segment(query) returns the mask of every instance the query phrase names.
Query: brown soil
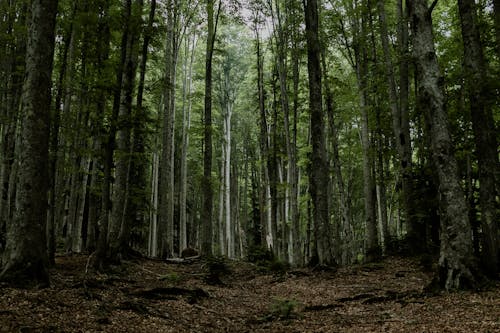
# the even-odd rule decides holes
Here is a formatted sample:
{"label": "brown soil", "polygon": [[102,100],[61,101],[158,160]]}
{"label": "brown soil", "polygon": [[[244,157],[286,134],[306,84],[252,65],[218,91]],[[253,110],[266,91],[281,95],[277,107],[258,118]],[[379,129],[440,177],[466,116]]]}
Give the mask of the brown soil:
{"label": "brown soil", "polygon": [[500,283],[485,291],[448,293],[429,295],[422,291],[430,280],[430,275],[422,272],[416,262],[410,259],[390,258],[377,265],[348,267],[333,271],[296,270],[278,273],[261,272],[254,265],[238,262],[229,263],[231,273],[221,277],[222,285],[207,285],[205,264],[200,261],[179,264],[148,260],[128,261],[113,273],[103,274],[86,273],[87,256],[62,256],[57,258],[57,266],[52,271],[52,287],[36,290],[15,289],[0,284],[0,332],[309,332],[500,332]]}

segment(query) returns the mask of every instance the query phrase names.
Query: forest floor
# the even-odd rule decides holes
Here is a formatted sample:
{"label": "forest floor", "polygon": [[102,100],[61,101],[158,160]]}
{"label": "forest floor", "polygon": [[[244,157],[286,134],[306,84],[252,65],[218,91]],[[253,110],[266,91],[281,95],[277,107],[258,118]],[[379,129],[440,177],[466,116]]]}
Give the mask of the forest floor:
{"label": "forest floor", "polygon": [[484,291],[429,294],[424,292],[424,288],[430,281],[432,275],[423,272],[417,261],[412,259],[388,258],[379,264],[346,267],[333,271],[316,271],[308,269],[268,272],[248,263],[234,262],[226,264],[231,271],[221,276],[219,285],[208,284],[215,279],[207,279],[207,264],[199,260],[181,264],[141,259],[128,261],[107,275],[86,272],[88,256],[59,256],[52,272],[52,287],[35,290],[14,289],[0,284],[0,332],[242,332],[500,332],[500,283],[494,284]]}

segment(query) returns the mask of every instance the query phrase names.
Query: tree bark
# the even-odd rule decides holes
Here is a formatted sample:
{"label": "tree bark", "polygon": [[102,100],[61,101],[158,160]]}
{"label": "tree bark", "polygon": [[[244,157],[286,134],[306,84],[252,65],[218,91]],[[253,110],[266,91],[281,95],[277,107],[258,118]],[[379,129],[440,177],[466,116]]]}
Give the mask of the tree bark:
{"label": "tree bark", "polygon": [[212,256],[212,227],[213,197],[212,181],[211,177],[212,167],[212,63],[216,32],[217,28],[217,23],[221,6],[219,2],[215,23],[214,20],[214,0],[206,0],[207,19],[208,23],[207,27],[208,33],[206,47],[205,70],[205,86],[204,109],[204,118],[203,122],[204,128],[204,142],[202,190],[203,199],[201,219],[202,226],[201,231],[201,253],[206,256]]}
{"label": "tree bark", "polygon": [[461,27],[464,50],[463,60],[466,86],[468,91],[471,117],[479,169],[479,201],[481,212],[481,224],[483,232],[483,248],[482,259],[489,274],[494,277],[499,270],[498,251],[498,219],[496,198],[498,194],[496,187],[500,181],[500,167],[497,150],[497,133],[492,112],[492,100],[494,93],[488,84],[487,69],[487,62],[484,56],[477,19],[476,5],[474,0],[458,0],[461,23]]}
{"label": "tree bark", "polygon": [[471,229],[468,218],[468,213],[464,195],[458,175],[458,169],[453,150],[454,149],[449,132],[444,93],[444,81],[437,60],[434,42],[431,13],[426,0],[411,0],[410,5],[410,12],[412,21],[413,41],[413,54],[416,63],[418,107],[423,109],[427,131],[430,138],[430,147],[433,162],[439,183],[441,222],[441,237],[440,254],[437,281],[441,287],[447,290],[462,288],[474,283]]}
{"label": "tree bark", "polygon": [[411,244],[411,248],[421,253],[421,241],[422,235],[417,232],[421,229],[416,225],[417,221],[413,217],[414,211],[412,200],[414,196],[412,192],[412,169],[411,144],[409,128],[408,105],[408,78],[409,74],[408,67],[408,32],[407,9],[403,4],[403,0],[398,0],[398,8],[399,30],[398,35],[400,63],[399,64],[400,78],[399,83],[400,87],[398,96],[394,71],[394,65],[389,44],[389,35],[387,26],[385,5],[384,1],[378,0],[378,5],[380,33],[384,58],[384,63],[386,78],[389,90],[389,95],[392,118],[392,124],[399,162],[399,172],[401,176],[401,201],[404,209],[405,217],[408,228],[408,234],[407,239]]}
{"label": "tree bark", "polygon": [[173,256],[173,235],[171,232],[174,223],[171,212],[171,207],[173,190],[171,187],[172,157],[173,111],[173,105],[172,100],[176,97],[173,95],[175,91],[173,85],[174,79],[173,75],[174,71],[174,48],[173,13],[174,9],[172,0],[167,1],[167,28],[165,58],[166,65],[165,70],[164,108],[163,115],[162,144],[162,151],[160,160],[159,213],[158,236],[159,237],[158,244],[158,254],[161,258],[165,258]]}
{"label": "tree bark", "polygon": [[187,163],[187,158],[189,146],[189,132],[191,121],[191,117],[192,101],[191,97],[192,89],[192,79],[194,58],[197,41],[196,33],[193,33],[192,42],[190,39],[186,39],[185,55],[190,54],[189,61],[185,61],[183,88],[183,114],[182,137],[181,163],[180,168],[181,175],[180,184],[180,202],[179,207],[180,213],[179,226],[179,250],[181,251],[188,247],[187,222],[187,218],[188,214],[187,209],[187,194],[188,190],[187,181],[188,168]]}
{"label": "tree bark", "polygon": [[108,256],[111,261],[117,261],[126,254],[128,247],[128,242],[130,230],[130,221],[126,217],[127,208],[129,197],[128,189],[129,189],[130,154],[131,138],[131,126],[132,104],[138,58],[138,51],[137,47],[139,35],[140,19],[140,13],[142,13],[142,1],[132,4],[132,0],[126,0],[125,4],[126,26],[125,30],[127,36],[126,41],[125,60],[123,66],[123,73],[121,86],[120,103],[117,121],[116,143],[115,156],[115,180],[113,188],[112,206],[109,233],[109,252]]}
{"label": "tree bark", "polygon": [[[93,266],[98,270],[103,270],[109,255],[109,246],[110,212],[112,208],[111,193],[113,158],[116,142],[116,136],[121,99],[122,83],[127,52],[127,46],[128,34],[127,21],[124,21],[121,43],[120,60],[116,70],[116,79],[113,89],[113,103],[108,132],[104,134],[106,138],[103,143],[104,149],[102,196],[102,206],[98,226],[99,233]],[[105,25],[104,30],[104,35],[106,43],[104,46],[105,51],[109,50],[107,43],[110,37],[109,25]],[[102,95],[102,100],[98,101],[98,108],[103,111],[105,110],[105,99]],[[103,10],[106,14],[109,10],[109,4],[107,1]],[[107,56],[106,52],[104,52],[104,56]],[[124,15],[125,20],[127,15]]]}
{"label": "tree bark", "polygon": [[305,17],[308,66],[309,90],[309,100],[312,150],[310,180],[310,191],[313,205],[314,227],[315,240],[317,243],[317,254],[318,263],[322,265],[332,265],[336,263],[331,242],[331,238],[328,200],[329,178],[329,171],[326,153],[324,117],[323,112],[320,55],[318,4],[316,0],[304,0]]}
{"label": "tree bark", "polygon": [[[373,154],[372,141],[370,138],[370,133],[368,111],[369,106],[368,97],[368,57],[366,49],[368,45],[364,39],[368,38],[366,26],[366,22],[367,18],[365,13],[363,13],[361,24],[361,30],[356,18],[353,24],[354,32],[354,49],[355,67],[358,85],[359,102],[361,113],[361,140],[363,152],[363,185],[365,218],[365,261],[370,262],[378,260],[380,256],[380,247],[378,243],[377,223],[376,214],[376,189],[374,177],[372,170],[373,165]],[[361,8],[362,12],[367,9]]]}
{"label": "tree bark", "polygon": [[25,282],[43,285],[49,285],[48,259],[46,245],[45,228],[47,208],[49,140],[50,123],[51,79],[54,49],[55,21],[57,10],[57,1],[51,0],[36,0],[31,3],[31,16],[28,33],[26,64],[26,72],[23,88],[23,122],[19,172],[19,183],[17,187],[16,202],[16,209],[13,220],[9,227],[6,247],[0,279],[21,285]]}

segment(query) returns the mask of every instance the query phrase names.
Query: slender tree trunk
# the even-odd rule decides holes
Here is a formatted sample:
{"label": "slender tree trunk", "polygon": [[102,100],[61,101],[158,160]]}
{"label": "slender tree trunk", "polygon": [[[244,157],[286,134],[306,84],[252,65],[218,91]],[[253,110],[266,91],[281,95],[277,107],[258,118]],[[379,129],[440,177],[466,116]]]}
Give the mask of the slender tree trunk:
{"label": "slender tree trunk", "polygon": [[126,0],[125,4],[126,22],[126,50],[121,87],[119,112],[117,120],[115,168],[115,181],[113,187],[113,193],[110,225],[109,234],[109,258],[113,261],[119,260],[119,257],[125,255],[129,247],[128,243],[130,230],[130,220],[126,218],[127,206],[129,198],[128,188],[129,184],[130,158],[131,134],[130,124],[132,112],[132,104],[138,58],[138,51],[137,47],[139,35],[140,19],[140,13],[142,13],[142,2],[140,0],[133,4],[131,0]]}
{"label": "slender tree trunk", "polygon": [[458,175],[458,169],[453,150],[453,144],[449,133],[444,94],[444,80],[440,71],[435,51],[432,27],[431,9],[425,0],[411,0],[410,5],[413,33],[413,53],[416,62],[418,101],[418,106],[423,109],[426,125],[430,139],[432,158],[439,181],[441,229],[441,240],[438,279],[438,284],[446,290],[462,288],[474,283],[473,268],[473,255],[471,231],[465,199]]}
{"label": "slender tree trunk", "polygon": [[162,144],[162,151],[160,160],[159,213],[158,235],[159,239],[158,242],[159,250],[158,255],[162,258],[171,257],[173,254],[173,236],[170,232],[173,221],[171,218],[171,206],[173,189],[171,187],[172,153],[172,143],[173,117],[172,100],[176,97],[172,95],[175,91],[173,85],[174,81],[173,76],[174,56],[173,52],[174,42],[173,19],[173,0],[167,1],[167,28],[165,58],[166,65],[165,74],[164,108],[163,115]]}
{"label": "slender tree trunk", "polygon": [[[398,1],[399,34],[400,62],[400,82],[399,97],[397,90],[392,57],[389,42],[389,36],[386,18],[385,4],[383,0],[378,0],[379,25],[383,51],[385,72],[387,81],[392,118],[392,125],[398,154],[399,164],[399,172],[401,176],[402,190],[402,202],[408,227],[408,240],[411,244],[410,247],[418,253],[422,250],[421,239],[423,235],[417,232],[421,229],[416,225],[417,221],[413,218],[414,212],[413,201],[412,184],[411,180],[412,174],[411,144],[410,140],[408,110],[408,33],[407,6],[404,7],[403,0]],[[387,239],[385,245],[387,248]]]}
{"label": "slender tree trunk", "polygon": [[359,24],[356,20],[354,24],[355,43],[354,47],[355,67],[358,85],[359,95],[359,101],[361,112],[361,140],[363,152],[363,184],[365,217],[365,247],[366,261],[370,262],[378,260],[380,253],[380,247],[378,243],[378,238],[376,212],[376,190],[374,176],[372,172],[373,160],[372,142],[370,138],[370,133],[368,111],[369,106],[368,97],[368,57],[366,49],[367,45],[364,39],[368,38],[366,26],[367,14],[363,14],[360,30]]}
{"label": "slender tree trunk", "polygon": [[206,6],[208,26],[207,25],[208,32],[206,48],[205,71],[204,121],[204,138],[202,192],[203,197],[203,201],[201,219],[202,226],[201,231],[201,253],[206,256],[212,256],[212,223],[213,201],[213,193],[211,176],[212,168],[212,63],[216,32],[221,3],[219,2],[216,20],[214,24],[214,0],[206,0]]}
{"label": "slender tree trunk", "polygon": [[[109,86],[105,88],[101,88],[98,93],[95,103],[97,118],[93,125],[96,129],[96,135],[93,142],[94,150],[98,152],[94,157],[92,165],[91,188],[89,195],[89,211],[86,248],[90,251],[97,251],[99,242],[106,247],[107,229],[106,225],[106,237],[103,237],[104,226],[104,222],[107,222],[107,217],[108,211],[103,209],[108,206],[108,200],[101,200],[109,194],[109,190],[105,191],[109,184],[105,177],[100,176],[100,171],[103,167],[106,175],[108,171],[106,160],[108,155],[107,147],[103,138],[106,134],[102,125],[106,106],[107,96],[109,92]],[[100,81],[104,81],[107,74],[103,69],[104,65],[109,58],[110,48],[110,30],[107,15],[109,8],[109,3],[104,2],[98,8],[103,14],[98,23],[97,30],[100,37],[97,46],[97,75]],[[94,260],[94,264],[97,265],[99,260]],[[101,148],[104,148],[104,152],[100,154]],[[102,193],[97,189],[101,187]]]}
{"label": "slender tree trunk", "polygon": [[[231,101],[228,101],[226,108],[226,113],[224,117],[225,146],[224,171],[224,190],[225,212],[226,244],[227,249],[226,253],[229,258],[234,258],[234,235],[232,226],[233,222],[231,216],[231,144],[231,122],[232,108]],[[228,77],[225,79],[229,79]]]}
{"label": "slender tree trunk", "polygon": [[[335,227],[335,232],[334,234],[336,242],[335,247],[335,252],[340,256],[336,259],[341,259],[341,250],[342,246],[341,241],[342,239],[346,244],[352,241],[352,235],[349,235],[349,231],[351,227],[351,221],[349,207],[347,200],[341,166],[338,143],[338,131],[335,124],[334,109],[334,98],[329,79],[325,53],[323,51],[321,57],[324,81],[325,103],[328,120],[328,127],[330,135],[331,147],[332,149],[330,159],[332,160],[334,176],[339,194],[340,200],[341,226]],[[341,237],[341,229],[344,233],[344,237]]]}
{"label": "slender tree trunk", "polygon": [[0,150],[0,255],[5,246],[5,240],[8,224],[11,219],[10,208],[15,203],[10,201],[9,191],[10,192],[16,189],[11,188],[10,178],[15,170],[16,141],[20,116],[17,111],[21,102],[22,88],[25,71],[26,43],[26,36],[22,33],[17,32],[14,36],[14,24],[25,25],[26,19],[27,5],[23,4],[19,11],[19,16],[16,23],[14,12],[18,10],[15,5],[9,4],[7,9],[10,13],[7,20],[6,25],[7,35],[14,40],[5,43],[5,56],[1,55],[5,61],[5,89],[1,96],[3,98],[0,116],[5,119],[0,127],[1,128],[0,139],[1,143]]}
{"label": "slender tree trunk", "polygon": [[309,105],[311,117],[311,132],[312,152],[310,180],[310,190],[313,207],[314,227],[315,239],[317,243],[317,251],[318,263],[322,265],[328,265],[335,264],[335,257],[331,240],[332,236],[330,229],[329,209],[328,205],[329,173],[328,163],[326,153],[324,117],[323,113],[320,56],[318,5],[316,0],[304,0],[306,29],[306,35],[308,62],[309,92]]}
{"label": "slender tree trunk", "polygon": [[151,206],[150,217],[149,233],[148,250],[148,254],[152,257],[157,257],[158,253],[158,236],[157,232],[158,228],[158,202],[159,197],[158,193],[159,177],[159,157],[157,152],[153,152],[152,165],[151,190],[151,198],[150,202]]}
{"label": "slender tree trunk", "polygon": [[500,59],[500,0],[493,0],[494,10],[494,23],[496,39],[496,50],[498,59]]}
{"label": "slender tree trunk", "polygon": [[254,31],[256,35],[257,63],[257,81],[259,101],[260,147],[261,168],[260,209],[260,219],[266,242],[268,249],[274,249],[274,237],[271,226],[270,209],[269,171],[268,167],[270,158],[269,153],[268,127],[265,103],[264,76],[264,61],[261,48],[261,44],[258,27],[255,27]]}
{"label": "slender tree trunk", "polygon": [[57,1],[36,0],[31,3],[31,22],[29,23],[26,62],[26,73],[23,86],[23,123],[20,155],[19,180],[16,197],[16,209],[13,222],[9,224],[7,241],[0,280],[23,285],[27,282],[44,285],[49,285],[48,259],[46,245],[45,228],[47,208],[49,140],[50,123],[51,85],[51,79],[54,49],[55,21],[57,10]]}
{"label": "slender tree trunk", "polygon": [[[101,213],[99,221],[99,233],[93,266],[98,270],[103,270],[109,255],[109,246],[111,237],[109,237],[110,223],[110,213],[112,208],[111,197],[111,190],[113,162],[113,155],[115,150],[117,126],[121,101],[122,83],[127,53],[128,27],[127,21],[125,19],[121,41],[120,62],[117,68],[115,84],[113,88],[113,102],[109,130],[105,134],[106,138],[103,143],[104,147],[102,204]],[[110,36],[109,27],[106,23],[103,29],[106,42]],[[98,106],[103,112],[105,109],[105,100],[103,97]],[[107,1],[103,11],[107,13],[109,9]],[[109,46],[104,46],[104,50],[107,51]],[[124,19],[128,18],[125,14]],[[128,11],[125,7],[125,13]],[[104,52],[105,58],[107,52]]]}
{"label": "slender tree trunk", "polygon": [[[288,43],[282,21],[278,2],[276,6],[277,26],[274,27],[276,31],[277,68],[280,84],[280,95],[281,107],[283,111],[283,119],[284,133],[287,156],[287,182],[289,186],[285,199],[289,201],[290,205],[290,214],[292,229],[296,231],[292,233],[292,244],[294,241],[293,236],[299,238],[298,227],[299,221],[297,177],[296,146],[290,130],[290,109],[286,61],[287,56],[285,47]],[[291,258],[290,262],[294,263],[300,260],[300,252],[295,252]],[[283,230],[288,223],[288,218],[283,219]],[[295,80],[298,80],[298,69],[294,69]],[[295,59],[293,65],[298,65],[298,56],[294,55]],[[288,208],[287,206],[285,212],[288,217]],[[281,239],[285,240],[286,235],[283,235]],[[297,245],[296,248],[301,249]]]}
{"label": "slender tree trunk", "polygon": [[290,179],[291,213],[290,211],[292,224],[291,233],[292,235],[291,240],[293,264],[299,266],[303,264],[303,253],[301,247],[300,219],[299,198],[299,169],[297,163],[297,130],[299,99],[299,91],[300,69],[299,62],[300,52],[297,38],[298,40],[298,27],[295,27],[293,34],[292,68],[293,86],[293,113],[291,145],[291,155],[289,175]]}
{"label": "slender tree trunk", "polygon": [[186,45],[185,52],[186,56],[190,53],[190,60],[185,62],[183,89],[183,107],[182,143],[181,160],[181,164],[180,168],[181,172],[180,187],[180,202],[179,207],[180,213],[179,250],[181,251],[188,247],[187,222],[187,193],[188,189],[187,182],[187,157],[189,146],[189,133],[191,118],[192,100],[191,96],[192,88],[192,78],[195,50],[197,39],[196,35],[194,32],[192,42],[190,39],[186,39]]}
{"label": "slender tree trunk", "polygon": [[136,106],[133,110],[132,123],[133,127],[132,132],[132,143],[130,148],[130,152],[129,197],[133,199],[128,201],[126,219],[128,219],[130,225],[134,224],[138,227],[145,227],[145,223],[147,219],[147,201],[148,201],[146,188],[148,188],[147,174],[148,164],[151,161],[146,153],[147,120],[148,116],[147,110],[143,105],[145,82],[149,51],[148,51],[153,33],[153,26],[156,10],[156,0],[152,0],[150,6],[148,21],[147,26],[143,28],[143,39],[138,69],[139,73],[137,87]]}

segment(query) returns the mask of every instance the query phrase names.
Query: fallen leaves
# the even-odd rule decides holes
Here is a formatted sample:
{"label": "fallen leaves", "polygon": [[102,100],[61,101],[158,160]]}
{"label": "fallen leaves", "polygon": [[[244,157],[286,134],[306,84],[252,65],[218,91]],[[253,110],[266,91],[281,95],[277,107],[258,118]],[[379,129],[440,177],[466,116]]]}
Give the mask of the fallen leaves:
{"label": "fallen leaves", "polygon": [[391,257],[380,264],[339,268],[335,271],[294,270],[275,275],[257,271],[254,266],[240,262],[228,263],[229,272],[221,276],[222,284],[207,284],[205,268],[199,260],[180,264],[149,260],[126,262],[124,267],[111,275],[86,273],[87,257],[83,256],[57,257],[57,266],[52,271],[52,287],[39,290],[20,290],[0,285],[0,332],[259,332],[491,332],[500,331],[500,284],[481,292],[465,292],[430,295],[423,292],[431,277],[422,272],[416,261]]}

